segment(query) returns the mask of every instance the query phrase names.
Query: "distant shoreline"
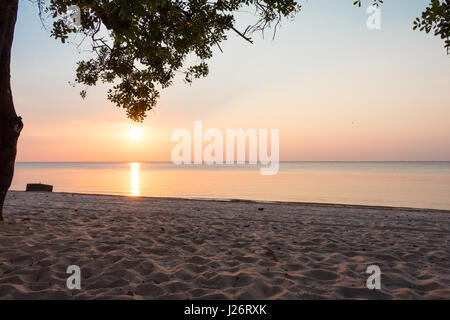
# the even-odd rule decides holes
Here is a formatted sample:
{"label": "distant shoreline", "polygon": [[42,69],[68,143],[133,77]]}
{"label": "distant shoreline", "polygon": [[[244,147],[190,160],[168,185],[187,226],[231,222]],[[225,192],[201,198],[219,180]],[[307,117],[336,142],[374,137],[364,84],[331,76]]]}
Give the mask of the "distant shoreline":
{"label": "distant shoreline", "polygon": [[[87,193],[79,192],[51,192],[55,194],[78,195],[85,195],[101,197],[120,197],[136,199],[172,200],[201,201],[224,202],[238,202],[247,203],[264,204],[297,205],[312,206],[337,207],[341,208],[354,207],[368,209],[377,209],[394,210],[413,211],[448,212],[450,215],[450,210],[446,209],[423,208],[403,206],[393,206],[371,205],[356,204],[336,203],[309,202],[297,201],[270,201],[254,199],[224,198],[207,198],[185,197],[169,197],[137,196],[133,196],[117,194]],[[21,190],[11,190],[8,192],[27,193],[31,193]],[[33,193],[42,193],[40,192],[30,192]],[[46,192],[42,192],[43,194],[47,194]]]}

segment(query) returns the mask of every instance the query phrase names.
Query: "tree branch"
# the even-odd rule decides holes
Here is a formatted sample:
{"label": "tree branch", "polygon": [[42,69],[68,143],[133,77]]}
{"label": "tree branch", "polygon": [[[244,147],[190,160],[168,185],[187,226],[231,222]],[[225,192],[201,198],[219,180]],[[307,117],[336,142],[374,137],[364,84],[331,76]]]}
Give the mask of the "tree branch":
{"label": "tree branch", "polygon": [[239,31],[233,26],[230,28],[234,31],[240,36],[244,39],[252,44],[253,44],[253,40],[250,38],[246,36]]}

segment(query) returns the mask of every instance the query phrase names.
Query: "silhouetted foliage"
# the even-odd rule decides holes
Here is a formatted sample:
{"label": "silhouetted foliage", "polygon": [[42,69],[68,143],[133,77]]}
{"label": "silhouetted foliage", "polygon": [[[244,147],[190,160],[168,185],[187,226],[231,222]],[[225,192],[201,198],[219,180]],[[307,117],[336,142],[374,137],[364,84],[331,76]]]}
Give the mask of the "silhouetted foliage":
{"label": "silhouetted foliage", "polygon": [[[160,89],[170,86],[176,73],[183,72],[186,83],[191,83],[194,78],[204,77],[209,73],[206,61],[212,57],[212,48],[227,38],[226,32],[231,30],[251,43],[250,35],[256,31],[263,31],[272,25],[276,26],[282,18],[292,16],[301,9],[294,0],[219,0],[215,1],[199,0],[102,0],[98,1],[84,0],[51,0],[47,6],[43,7],[41,12],[50,13],[54,20],[51,35],[64,43],[71,34],[81,34],[90,40],[95,56],[91,59],[79,62],[76,75],[76,82],[88,86],[96,85],[100,81],[114,84],[108,93],[108,99],[127,110],[127,116],[136,121],[142,121],[147,111],[151,110],[156,104]],[[238,31],[235,27],[235,12],[249,6],[257,12],[257,20],[244,31]],[[64,15],[73,5],[80,8],[81,24],[77,26],[68,24]],[[196,64],[188,65],[188,60],[198,60]],[[84,89],[81,94],[85,97]]]}
{"label": "silhouetted foliage", "polygon": [[448,0],[444,1],[432,0],[430,4],[422,14],[420,18],[417,18],[414,22],[414,30],[418,29],[427,33],[433,31],[435,36],[439,36],[440,38],[444,40],[444,45],[447,50],[447,55],[450,51],[450,1]]}
{"label": "silhouetted foliage", "polygon": [[[82,34],[84,40],[88,39],[95,55],[90,59],[79,62],[76,74],[76,82],[87,87],[96,85],[99,81],[114,84],[108,93],[108,99],[117,105],[126,109],[128,117],[136,121],[143,121],[147,112],[156,105],[160,90],[170,86],[176,74],[182,72],[186,82],[191,83],[193,79],[206,76],[209,72],[207,62],[212,57],[214,45],[220,47],[220,43],[227,38],[227,31],[233,31],[247,41],[252,42],[251,35],[256,31],[262,31],[271,26],[277,27],[282,18],[294,16],[302,8],[295,0],[100,0],[50,0],[46,5],[44,0],[37,0],[42,13],[50,14],[54,19],[51,35],[65,43],[71,34]],[[445,47],[449,50],[449,0],[444,1],[432,0],[430,5],[414,23],[414,27],[429,32],[433,30],[435,34],[445,40]],[[254,9],[257,18],[254,24],[241,31],[235,26],[235,14],[241,10]],[[80,26],[68,25],[65,14],[73,6],[80,8]],[[376,5],[381,5],[384,0],[368,0]],[[187,60],[198,60],[195,64],[189,64]],[[357,0],[353,4],[361,6],[361,0]],[[82,98],[86,96],[86,90],[81,91]]]}

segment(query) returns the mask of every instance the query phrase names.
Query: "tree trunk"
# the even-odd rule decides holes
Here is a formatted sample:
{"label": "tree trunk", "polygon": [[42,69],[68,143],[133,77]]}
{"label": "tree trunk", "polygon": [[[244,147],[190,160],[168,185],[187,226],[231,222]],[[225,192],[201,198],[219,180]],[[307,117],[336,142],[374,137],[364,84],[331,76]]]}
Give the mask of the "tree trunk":
{"label": "tree trunk", "polygon": [[17,18],[18,0],[0,0],[0,221],[3,220],[3,205],[8,190],[11,184],[14,171],[14,164],[16,156],[17,146],[17,141],[23,126],[21,119],[15,112],[11,90],[10,75],[11,49],[13,41],[15,24]]}

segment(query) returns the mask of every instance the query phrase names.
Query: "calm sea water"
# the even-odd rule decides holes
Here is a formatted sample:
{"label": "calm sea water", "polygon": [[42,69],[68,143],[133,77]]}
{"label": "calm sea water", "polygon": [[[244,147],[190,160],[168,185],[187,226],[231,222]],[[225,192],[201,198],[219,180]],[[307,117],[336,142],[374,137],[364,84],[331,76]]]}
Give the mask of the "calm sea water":
{"label": "calm sea water", "polygon": [[261,176],[258,166],[176,166],[170,163],[17,163],[12,190],[24,190],[27,184],[40,182],[54,185],[54,192],[66,192],[108,194],[135,196],[175,197],[229,199],[245,199],[275,201],[295,201],[416,207],[427,208],[450,209],[450,162],[285,162],[280,164],[279,174],[271,176]]}

